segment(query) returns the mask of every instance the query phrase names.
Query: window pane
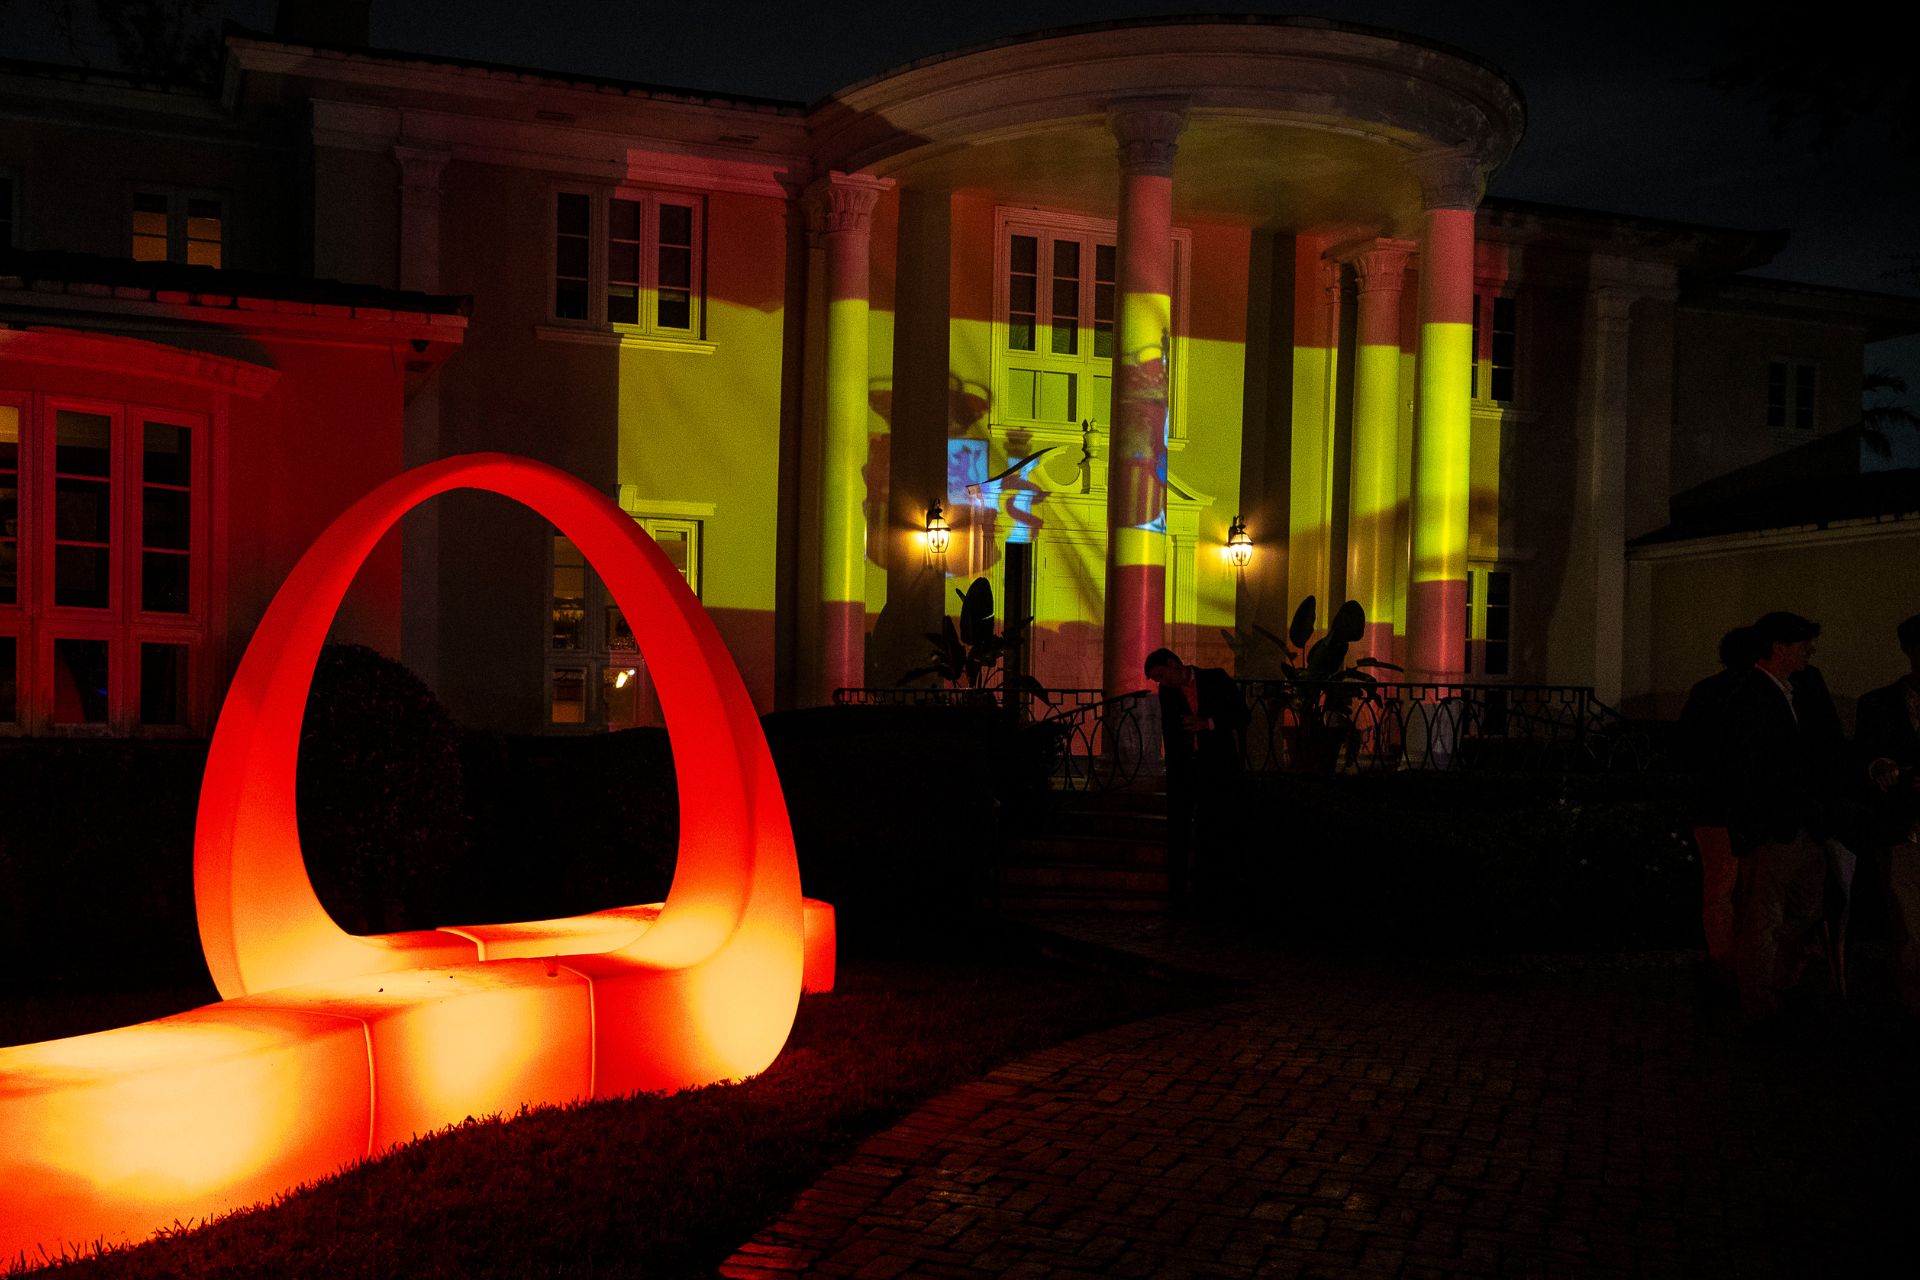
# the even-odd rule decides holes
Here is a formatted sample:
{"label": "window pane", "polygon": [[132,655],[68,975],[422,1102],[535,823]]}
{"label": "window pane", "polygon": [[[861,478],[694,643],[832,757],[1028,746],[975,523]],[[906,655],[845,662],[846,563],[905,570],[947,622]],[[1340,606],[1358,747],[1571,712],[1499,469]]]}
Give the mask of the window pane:
{"label": "window pane", "polygon": [[1068,278],[1078,281],[1079,273],[1081,244],[1072,240],[1058,240],[1054,242],[1053,265],[1053,273],[1056,278]]}
{"label": "window pane", "polygon": [[639,282],[639,245],[633,242],[611,241],[608,247],[608,277],[611,282],[635,284]]}
{"label": "window pane", "polygon": [[187,264],[217,268],[221,266],[221,246],[216,242],[190,240],[187,245]]}
{"label": "window pane", "polygon": [[15,723],[18,719],[18,643],[16,638],[11,636],[0,636],[0,723]]}
{"label": "window pane", "polygon": [[57,545],[55,549],[55,605],[63,607],[90,608],[107,608],[110,602],[110,558],[107,548]]}
{"label": "window pane", "polygon": [[1016,277],[1010,281],[1010,311],[1017,315],[1032,315],[1036,309],[1036,280],[1032,277]]}
{"label": "window pane", "polygon": [[140,723],[147,725],[182,726],[186,721],[188,646],[181,644],[160,644],[146,643],[141,645],[140,670]]}
{"label": "window pane", "polygon": [[554,724],[583,724],[586,720],[585,694],[586,690],[586,671],[579,668],[563,668],[552,671],[551,678],[550,722]]}
{"label": "window pane", "polygon": [[1031,275],[1037,272],[1037,238],[1032,236],[1016,235],[1011,238],[1010,247],[1011,269],[1015,272]]}
{"label": "window pane", "polygon": [[19,425],[19,409],[10,405],[0,405],[0,469],[12,470],[18,467]]}
{"label": "window pane", "polygon": [[1809,365],[1801,365],[1796,368],[1799,376],[1795,385],[1794,426],[1798,429],[1810,429],[1813,425],[1814,389],[1814,368]]}
{"label": "window pane", "polygon": [[658,283],[662,288],[681,289],[691,289],[691,249],[666,247],[659,252],[659,276]]}
{"label": "window pane", "polygon": [[587,318],[587,287],[584,281],[563,281],[557,282],[555,298],[555,316],[560,319],[583,320]]}
{"label": "window pane", "polygon": [[560,193],[557,197],[557,229],[560,234],[583,237],[589,235],[590,199],[587,195],[575,193]]}
{"label": "window pane", "polygon": [[561,277],[585,279],[588,271],[588,244],[585,239],[568,236],[559,239],[556,245],[556,273]]}
{"label": "window pane", "polygon": [[18,547],[16,539],[0,540],[0,603],[9,605],[18,603]]}
{"label": "window pane", "polygon": [[639,290],[633,285],[614,284],[609,286],[607,297],[607,319],[609,323],[624,324],[639,324]]}
{"label": "window pane", "polygon": [[1070,320],[1065,322],[1057,321],[1051,325],[1051,351],[1056,354],[1077,354],[1078,346],[1077,342],[1078,332],[1078,325]]}
{"label": "window pane", "polygon": [[620,609],[616,606],[608,606],[606,610],[606,630],[609,650],[613,652],[638,652],[637,642]]}
{"label": "window pane", "polygon": [[109,645],[105,640],[56,639],[53,643],[54,666],[52,719],[59,724],[103,724],[107,722],[108,697]]}
{"label": "window pane", "polygon": [[191,429],[167,423],[149,422],[144,425],[143,454],[143,479],[146,483],[185,486],[191,485]]}
{"label": "window pane", "polygon": [[1098,244],[1096,250],[1095,277],[1097,281],[1112,283],[1116,280],[1116,247],[1111,244]]}
{"label": "window pane", "polygon": [[671,293],[664,290],[659,295],[657,313],[657,324],[660,328],[691,330],[691,295],[686,293]]}
{"label": "window pane", "polygon": [[110,485],[102,481],[62,479],[56,482],[55,505],[55,538],[61,541],[104,543],[110,539]]}
{"label": "window pane", "polygon": [[65,410],[56,412],[56,471],[64,475],[108,477],[111,472],[111,419],[104,415]]}
{"label": "window pane", "polygon": [[585,647],[585,603],[587,575],[584,558],[575,545],[565,536],[555,535],[553,539],[553,590],[551,602],[551,647],[563,650],[579,650]]}
{"label": "window pane", "polygon": [[190,612],[191,564],[189,555],[163,551],[149,551],[142,554],[142,610],[151,613],[185,614]]}
{"label": "window pane", "polygon": [[658,224],[661,245],[692,246],[692,208],[663,202],[659,209]]}
{"label": "window pane", "polygon": [[610,239],[637,242],[640,238],[640,202],[622,199],[609,199],[608,235]]}
{"label": "window pane", "polygon": [[1012,320],[1008,327],[1008,341],[1010,350],[1032,351],[1034,347],[1034,326],[1030,318]]}
{"label": "window pane", "polygon": [[190,550],[190,495],[187,491],[148,487],[142,497],[142,541],[145,549]]}
{"label": "window pane", "polygon": [[607,729],[614,730],[636,727],[639,723],[638,712],[640,685],[637,667],[611,667],[603,671],[603,701],[606,711]]}

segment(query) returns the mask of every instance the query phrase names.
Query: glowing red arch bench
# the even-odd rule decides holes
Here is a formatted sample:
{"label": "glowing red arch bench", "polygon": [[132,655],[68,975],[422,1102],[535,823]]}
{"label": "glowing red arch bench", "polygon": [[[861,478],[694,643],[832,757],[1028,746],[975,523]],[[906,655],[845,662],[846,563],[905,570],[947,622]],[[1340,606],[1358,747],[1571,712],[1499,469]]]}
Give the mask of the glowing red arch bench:
{"label": "glowing red arch bench", "polygon": [[[195,882],[203,949],[224,1002],[151,1023],[0,1052],[0,1257],[71,1241],[136,1237],[164,1224],[254,1202],[433,1128],[520,1105],[677,1088],[752,1075],[768,1066],[786,1040],[801,990],[832,986],[833,916],[827,904],[802,902],[788,816],[756,714],[715,629],[670,563],[627,515],[584,483],[545,465],[501,455],[475,455],[426,465],[383,485],[344,513],[301,559],[267,611],[233,681],[210,748],[196,833]],[[458,487],[498,492],[531,506],[576,542],[628,617],[654,677],[673,744],[680,805],[680,854],[666,903],[559,920],[356,938],[339,929],[314,896],[298,843],[293,796],[300,724],[319,649],[351,579],[383,534],[419,502]]]}

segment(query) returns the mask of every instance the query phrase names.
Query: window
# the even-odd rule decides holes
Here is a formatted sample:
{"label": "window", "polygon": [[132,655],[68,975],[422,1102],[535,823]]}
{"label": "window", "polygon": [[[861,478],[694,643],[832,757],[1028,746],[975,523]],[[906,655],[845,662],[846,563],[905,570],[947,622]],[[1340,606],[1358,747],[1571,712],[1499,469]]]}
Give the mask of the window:
{"label": "window", "polygon": [[1510,571],[1490,568],[1470,568],[1468,573],[1465,672],[1492,677],[1504,677],[1511,674],[1511,638],[1512,576]]}
{"label": "window", "polygon": [[19,220],[19,211],[17,205],[17,182],[11,174],[0,172],[0,250],[16,247],[18,240],[17,231]]}
{"label": "window", "polygon": [[207,501],[205,420],[137,405],[54,396],[0,396],[0,724],[17,727],[117,731],[183,728],[193,724],[199,665],[206,641]]}
{"label": "window", "polygon": [[131,231],[131,255],[137,261],[166,261],[219,268],[223,264],[224,232],[224,203],[218,196],[160,191],[137,191],[132,194]]}
{"label": "window", "polygon": [[1474,300],[1472,340],[1474,356],[1471,384],[1472,399],[1502,404],[1514,403],[1517,360],[1517,304],[1513,296],[1477,294]]}
{"label": "window", "polygon": [[695,338],[701,333],[701,206],[697,198],[680,194],[622,189],[613,191],[564,190],[555,194],[553,281],[550,312],[553,320],[612,325],[653,336]]}
{"label": "window", "polygon": [[1013,223],[1004,242],[1004,374],[1001,401],[1004,419],[1073,425],[1084,419],[1105,423],[1109,419],[1116,296],[1117,251],[1111,233]]}
{"label": "window", "polygon": [[[616,730],[661,722],[632,629],[577,546],[557,531],[552,536],[548,656],[548,723],[553,726]],[[699,520],[636,517],[696,592],[699,588]]]}
{"label": "window", "polygon": [[1810,363],[1788,360],[1772,360],[1768,366],[1766,421],[1768,428],[1797,431],[1811,431],[1814,426],[1816,366]]}

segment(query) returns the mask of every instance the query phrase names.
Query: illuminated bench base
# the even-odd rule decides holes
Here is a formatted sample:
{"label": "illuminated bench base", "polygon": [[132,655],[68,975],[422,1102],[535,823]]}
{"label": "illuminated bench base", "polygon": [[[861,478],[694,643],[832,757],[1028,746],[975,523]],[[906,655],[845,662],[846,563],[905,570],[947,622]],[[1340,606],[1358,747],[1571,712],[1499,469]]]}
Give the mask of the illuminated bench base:
{"label": "illuminated bench base", "polygon": [[[394,935],[402,957],[416,939],[469,938],[485,957],[435,968],[405,968],[243,997],[144,1024],[61,1040],[0,1049],[0,1189],[0,1261],[77,1242],[137,1240],[161,1227],[257,1203],[420,1135],[475,1117],[647,1088],[680,1088],[657,1053],[595,1039],[652,1040],[663,1028],[623,1011],[661,983],[686,979],[669,971],[636,971],[582,951],[613,951],[634,941],[661,912],[652,904],[553,920]],[[806,899],[805,990],[830,991],[836,962],[832,906]],[[595,1063],[622,1064],[597,1081]]]}

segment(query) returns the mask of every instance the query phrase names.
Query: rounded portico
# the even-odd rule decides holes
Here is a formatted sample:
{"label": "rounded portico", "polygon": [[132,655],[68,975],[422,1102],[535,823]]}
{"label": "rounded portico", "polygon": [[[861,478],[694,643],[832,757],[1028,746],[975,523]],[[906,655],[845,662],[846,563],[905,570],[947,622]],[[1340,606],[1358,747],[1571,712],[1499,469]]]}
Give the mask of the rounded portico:
{"label": "rounded portico", "polygon": [[[1035,35],[915,63],[849,88],[813,108],[808,124],[821,192],[878,207],[879,239],[839,248],[828,270],[830,318],[853,276],[879,282],[868,333],[890,335],[894,350],[865,362],[885,397],[834,387],[833,319],[828,319],[822,495],[822,604],[832,611],[831,583],[855,593],[859,450],[842,440],[874,404],[864,477],[886,476],[893,492],[865,494],[864,510],[893,510],[870,534],[897,544],[865,548],[888,601],[930,564],[910,535],[929,500],[944,500],[959,517],[946,575],[998,574],[1007,616],[1035,612],[1037,673],[1049,685],[1101,685],[1110,695],[1141,687],[1144,654],[1169,639],[1198,646],[1254,608],[1273,614],[1306,592],[1354,594],[1374,621],[1373,651],[1395,651],[1432,676],[1456,669],[1464,615],[1473,212],[1486,177],[1512,150],[1523,126],[1521,95],[1503,74],[1467,54],[1385,32],[1318,20],[1246,18],[1113,23]],[[1270,553],[1238,576],[1221,552],[1232,517],[1245,513]],[[892,682],[891,656],[825,673],[830,683]],[[1344,324],[1356,376],[1343,382],[1336,364]],[[856,252],[873,255],[869,274],[847,265]],[[1417,314],[1405,272],[1420,269]]]}

